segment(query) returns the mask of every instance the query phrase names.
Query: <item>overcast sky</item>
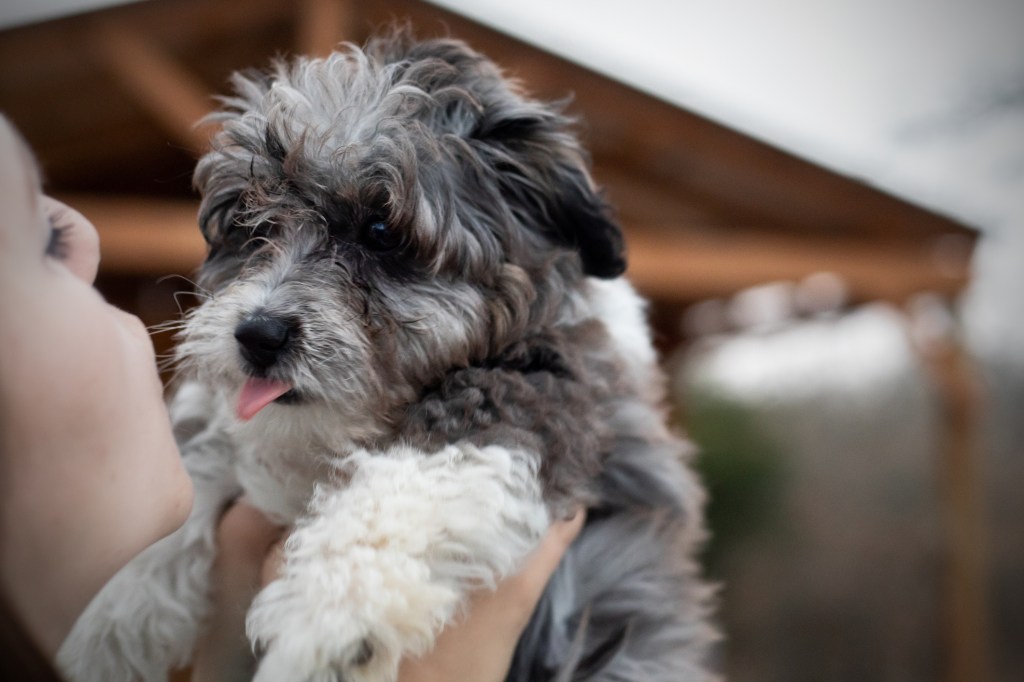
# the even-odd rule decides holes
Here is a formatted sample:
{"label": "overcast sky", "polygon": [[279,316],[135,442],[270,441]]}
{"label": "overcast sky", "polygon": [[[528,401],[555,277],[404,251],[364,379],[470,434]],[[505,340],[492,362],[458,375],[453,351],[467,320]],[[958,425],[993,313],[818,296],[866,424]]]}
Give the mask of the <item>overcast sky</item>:
{"label": "overcast sky", "polygon": [[[986,128],[965,136],[959,120],[973,113],[972,103],[1016,83],[1024,85],[1024,0],[631,0],[433,0],[641,87],[677,104],[694,109],[822,163],[849,172],[976,223],[993,224],[1009,200],[1000,186],[1012,169],[1024,178],[1024,103],[1015,120],[978,122]],[[952,127],[961,139],[951,141]]]}

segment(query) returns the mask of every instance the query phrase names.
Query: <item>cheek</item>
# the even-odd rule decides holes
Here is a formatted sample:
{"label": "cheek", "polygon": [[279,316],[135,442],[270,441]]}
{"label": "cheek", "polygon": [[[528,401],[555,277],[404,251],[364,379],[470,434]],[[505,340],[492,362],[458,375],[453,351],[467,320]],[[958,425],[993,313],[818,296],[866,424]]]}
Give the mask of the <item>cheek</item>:
{"label": "cheek", "polygon": [[67,411],[75,416],[67,420],[71,434],[82,450],[82,467],[90,469],[102,482],[102,499],[109,511],[139,516],[141,538],[146,535],[146,526],[161,533],[182,502],[184,472],[173,438],[163,396],[163,388],[156,369],[153,347],[145,328],[136,318],[103,304],[103,308],[94,312],[94,332],[83,339],[77,363],[67,368],[68,402]]}
{"label": "cheek", "polygon": [[109,307],[95,292],[65,271],[62,277],[47,280],[35,293],[34,303],[19,310],[19,324],[3,329],[4,354],[0,354],[0,381],[5,417],[3,443],[5,451],[19,453],[9,461],[12,487],[26,523],[40,522],[47,526],[39,529],[57,546],[77,542],[88,543],[91,555],[123,558],[161,537],[182,521],[190,503],[190,486],[174,444],[148,335],[138,322]]}
{"label": "cheek", "polygon": [[148,348],[130,332],[92,331],[61,347],[40,348],[43,358],[24,358],[26,370],[34,363],[35,380],[25,384],[15,409],[16,428],[6,431],[3,444],[19,454],[12,464],[13,505],[25,524],[39,523],[38,533],[52,543],[56,555],[66,547],[86,546],[81,552],[116,565],[182,524],[191,504],[191,485],[177,452]]}
{"label": "cheek", "polygon": [[105,406],[105,413],[94,417],[97,437],[101,440],[104,454],[98,465],[107,482],[106,497],[110,512],[118,519],[126,515],[135,517],[134,538],[141,548],[172,531],[183,522],[191,505],[191,485],[175,443],[163,395],[163,387],[156,370],[152,344],[144,328],[135,318],[113,310],[117,318],[112,346],[118,350],[116,357],[107,357],[109,375],[105,394],[96,396],[97,402]]}

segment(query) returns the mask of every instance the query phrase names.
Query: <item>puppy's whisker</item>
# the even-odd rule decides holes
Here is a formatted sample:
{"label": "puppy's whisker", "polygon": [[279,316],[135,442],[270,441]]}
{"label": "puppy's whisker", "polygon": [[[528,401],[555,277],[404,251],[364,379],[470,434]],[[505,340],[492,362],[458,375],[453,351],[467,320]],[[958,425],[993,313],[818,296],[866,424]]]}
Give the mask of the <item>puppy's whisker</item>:
{"label": "puppy's whisker", "polygon": [[156,360],[157,368],[160,373],[176,373],[181,371],[188,364],[189,359],[182,356],[177,352],[172,350],[166,353],[156,354]]}
{"label": "puppy's whisker", "polygon": [[187,290],[177,290],[172,295],[178,309],[179,314],[185,314],[180,298],[190,296],[198,299],[200,303],[212,300],[213,295],[207,292],[197,290],[193,291]]}
{"label": "puppy's whisker", "polygon": [[329,355],[324,357],[318,361],[311,362],[311,366],[316,369],[321,369],[327,366],[341,355],[341,348],[337,348]]}
{"label": "puppy's whisker", "polygon": [[205,296],[209,296],[209,292],[192,279],[184,275],[177,273],[170,273],[172,274],[165,275],[157,279],[157,283],[160,284],[173,279],[178,279],[182,280],[194,288],[195,293]]}
{"label": "puppy's whisker", "polygon": [[186,328],[185,322],[174,320],[167,321],[147,326],[147,333],[151,336],[170,333],[181,332]]}

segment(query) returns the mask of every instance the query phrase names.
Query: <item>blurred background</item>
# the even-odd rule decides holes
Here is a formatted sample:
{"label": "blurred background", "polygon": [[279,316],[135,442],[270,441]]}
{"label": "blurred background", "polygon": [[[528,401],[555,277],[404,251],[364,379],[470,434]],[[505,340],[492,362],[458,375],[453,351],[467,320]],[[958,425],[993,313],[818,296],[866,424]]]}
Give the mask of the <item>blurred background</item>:
{"label": "blurred background", "polygon": [[[1013,0],[658,1],[338,0],[7,0],[0,9],[0,109],[22,131],[41,159],[49,191],[78,207],[98,225],[104,244],[99,288],[152,325],[173,318],[189,303],[189,276],[204,256],[189,174],[211,131],[196,125],[234,69],[264,66],[274,55],[324,54],[341,40],[361,41],[389,20],[409,21],[420,36],[446,34],[465,39],[546,100],[570,96],[596,170],[627,231],[631,279],[651,301],[650,318],[668,375],[674,419],[700,446],[699,467],[711,492],[708,514],[713,535],[703,559],[721,588],[721,668],[731,680],[949,680],[959,682],[1024,680],[1024,266],[1024,2]],[[174,340],[158,333],[155,343],[165,353]]]}

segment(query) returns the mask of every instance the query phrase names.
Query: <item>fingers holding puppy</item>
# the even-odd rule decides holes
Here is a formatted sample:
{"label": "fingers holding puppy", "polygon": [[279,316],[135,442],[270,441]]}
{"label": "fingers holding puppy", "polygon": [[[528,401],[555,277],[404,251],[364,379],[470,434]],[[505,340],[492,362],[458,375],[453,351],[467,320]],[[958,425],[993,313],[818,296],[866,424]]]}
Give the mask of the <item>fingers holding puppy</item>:
{"label": "fingers holding puppy", "polygon": [[[580,509],[571,519],[554,522],[545,536],[518,573],[502,581],[494,591],[481,591],[473,595],[464,616],[441,633],[434,649],[422,658],[405,660],[400,668],[399,682],[437,682],[457,679],[469,682],[499,682],[505,678],[519,637],[526,626],[550,578],[568,547],[582,529],[586,513]],[[218,556],[214,568],[214,608],[207,634],[197,647],[192,682],[222,682],[251,676],[255,662],[245,635],[245,614],[257,591],[280,576],[285,529],[272,523],[258,510],[241,501],[225,511],[218,528]]]}
{"label": "fingers holding puppy", "polygon": [[502,581],[494,591],[481,591],[472,596],[464,618],[450,625],[439,635],[435,648],[423,658],[405,660],[400,668],[399,682],[444,682],[450,680],[465,680],[469,682],[501,682],[506,677],[517,642],[539,601],[548,582],[569,546],[583,528],[586,514],[581,508],[571,519],[554,522],[539,545],[527,559],[520,572]]}
{"label": "fingers holding puppy", "polygon": [[192,682],[226,682],[251,679],[256,665],[245,632],[245,616],[253,599],[262,586],[274,579],[279,571],[284,528],[272,523],[257,509],[242,501],[230,506],[222,516],[217,529],[217,556],[212,571],[212,611],[204,636],[198,644],[194,657]]}

